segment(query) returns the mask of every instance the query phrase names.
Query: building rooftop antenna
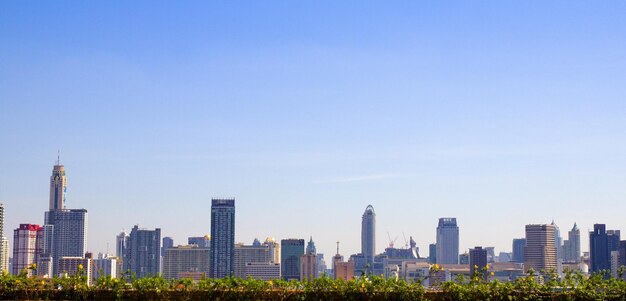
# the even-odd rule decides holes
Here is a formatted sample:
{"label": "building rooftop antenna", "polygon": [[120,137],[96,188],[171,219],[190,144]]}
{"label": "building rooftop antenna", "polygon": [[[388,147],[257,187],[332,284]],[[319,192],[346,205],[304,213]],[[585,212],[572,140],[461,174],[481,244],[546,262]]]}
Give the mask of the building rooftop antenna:
{"label": "building rooftop antenna", "polygon": [[57,160],[56,165],[60,165],[60,150],[59,148],[57,156]]}
{"label": "building rooftop antenna", "polygon": [[337,253],[335,254],[339,255],[339,243],[341,242],[338,241],[336,242],[337,246]]}

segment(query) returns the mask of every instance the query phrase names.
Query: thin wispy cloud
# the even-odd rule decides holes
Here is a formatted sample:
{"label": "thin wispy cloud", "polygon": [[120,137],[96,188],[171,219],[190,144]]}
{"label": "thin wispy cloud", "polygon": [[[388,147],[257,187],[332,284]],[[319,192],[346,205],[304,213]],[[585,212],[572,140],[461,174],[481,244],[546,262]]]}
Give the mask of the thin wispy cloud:
{"label": "thin wispy cloud", "polygon": [[373,181],[400,177],[400,174],[387,173],[385,174],[381,174],[363,175],[355,176],[337,177],[317,180],[313,182],[317,184],[334,183],[349,183],[354,182]]}

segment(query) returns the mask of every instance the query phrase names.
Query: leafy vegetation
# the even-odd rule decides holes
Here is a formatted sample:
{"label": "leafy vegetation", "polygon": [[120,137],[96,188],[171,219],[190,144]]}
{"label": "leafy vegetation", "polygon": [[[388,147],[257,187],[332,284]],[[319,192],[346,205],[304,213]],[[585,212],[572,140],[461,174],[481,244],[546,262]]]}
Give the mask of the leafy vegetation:
{"label": "leafy vegetation", "polygon": [[326,277],[322,277],[309,282],[274,280],[268,281],[230,277],[222,279],[202,279],[197,282],[187,279],[168,281],[160,276],[140,278],[126,277],[121,279],[104,277],[95,280],[91,286],[87,286],[87,277],[80,270],[73,276],[44,279],[31,276],[25,271],[18,275],[10,275],[5,273],[0,276],[0,300],[7,300],[200,300],[377,300],[573,300],[626,300],[626,283],[623,279],[608,278],[603,274],[597,274],[587,277],[581,274],[568,273],[560,279],[550,272],[541,277],[532,272],[514,282],[488,281],[490,275],[481,270],[470,277],[460,276],[453,281],[438,283],[427,289],[418,282],[409,282],[375,276],[364,276],[351,281],[337,280]]}

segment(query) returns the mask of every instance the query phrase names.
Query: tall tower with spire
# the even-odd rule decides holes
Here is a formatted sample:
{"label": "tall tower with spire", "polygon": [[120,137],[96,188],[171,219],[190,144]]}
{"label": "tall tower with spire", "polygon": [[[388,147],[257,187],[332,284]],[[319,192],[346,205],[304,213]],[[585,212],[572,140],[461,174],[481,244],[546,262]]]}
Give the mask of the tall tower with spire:
{"label": "tall tower with spire", "polygon": [[65,173],[64,165],[60,164],[60,156],[58,156],[56,163],[53,168],[52,175],[50,178],[50,200],[49,209],[52,210],[64,209],[65,198],[65,194],[67,186],[67,179]]}
{"label": "tall tower with spire", "polygon": [[375,237],[376,215],[372,205],[368,205],[365,210],[362,216],[361,243],[362,249],[362,253],[365,258],[365,263],[367,267],[368,265],[370,272],[374,263],[375,251]]}

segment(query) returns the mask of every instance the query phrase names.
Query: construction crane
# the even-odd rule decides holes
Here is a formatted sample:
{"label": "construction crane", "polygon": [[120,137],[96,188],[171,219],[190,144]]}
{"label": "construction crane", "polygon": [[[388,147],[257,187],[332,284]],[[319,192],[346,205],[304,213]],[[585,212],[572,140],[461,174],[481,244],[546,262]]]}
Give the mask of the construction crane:
{"label": "construction crane", "polygon": [[389,240],[389,246],[390,248],[394,248],[395,241],[398,239],[398,236],[397,236],[392,240],[389,232],[387,232]]}

